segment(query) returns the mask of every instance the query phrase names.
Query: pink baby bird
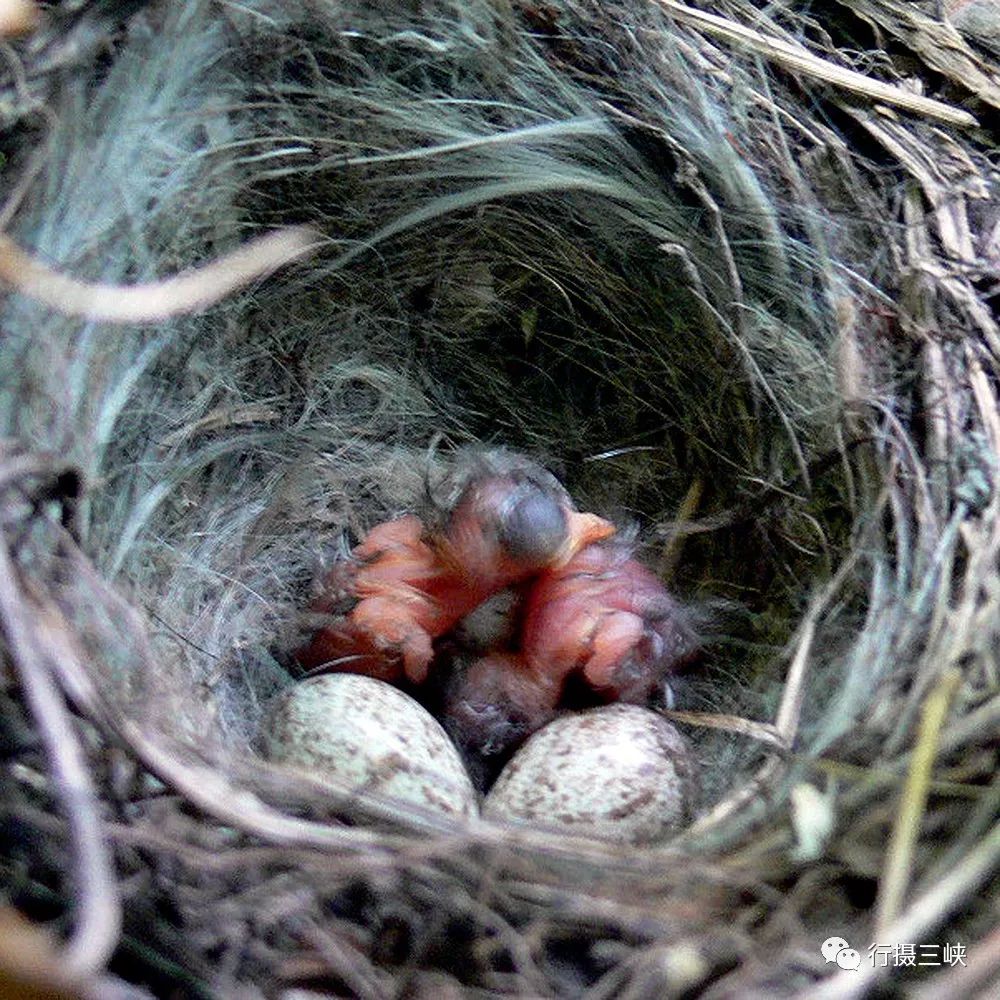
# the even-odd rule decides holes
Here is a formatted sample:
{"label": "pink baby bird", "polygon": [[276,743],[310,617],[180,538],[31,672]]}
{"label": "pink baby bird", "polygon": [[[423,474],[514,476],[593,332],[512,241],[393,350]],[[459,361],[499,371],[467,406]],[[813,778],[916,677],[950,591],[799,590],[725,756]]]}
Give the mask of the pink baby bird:
{"label": "pink baby bird", "polygon": [[[324,592],[312,608],[330,618],[295,655],[302,667],[363,673],[386,681],[424,683],[434,658],[434,641],[449,633],[468,614],[492,596],[543,571],[563,566],[588,545],[615,532],[613,524],[595,515],[576,511],[566,493],[553,477],[533,463],[503,451],[477,455],[451,508],[430,527],[413,514],[376,525],[353,551],[351,562],[336,565],[325,582]],[[337,615],[336,610],[345,601],[354,605],[347,613]]]}

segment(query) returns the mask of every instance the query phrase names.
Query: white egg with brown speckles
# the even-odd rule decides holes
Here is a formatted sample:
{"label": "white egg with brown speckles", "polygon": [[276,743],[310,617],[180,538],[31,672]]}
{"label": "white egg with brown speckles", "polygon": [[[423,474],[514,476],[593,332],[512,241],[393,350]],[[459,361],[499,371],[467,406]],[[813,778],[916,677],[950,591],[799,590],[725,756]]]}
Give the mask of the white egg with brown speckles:
{"label": "white egg with brown speckles", "polygon": [[386,683],[359,674],[327,674],[301,681],[278,697],[265,720],[260,740],[264,754],[271,760],[335,779],[353,789],[404,800],[433,811],[466,818],[478,814],[476,794],[455,746],[437,721],[410,696]]}
{"label": "white egg with brown speckles", "polygon": [[618,704],[561,716],[534,734],[505,767],[483,803],[486,818],[526,824],[630,844],[655,842],[689,822],[694,788],[695,763],[686,742],[676,728],[655,712],[633,705]]}

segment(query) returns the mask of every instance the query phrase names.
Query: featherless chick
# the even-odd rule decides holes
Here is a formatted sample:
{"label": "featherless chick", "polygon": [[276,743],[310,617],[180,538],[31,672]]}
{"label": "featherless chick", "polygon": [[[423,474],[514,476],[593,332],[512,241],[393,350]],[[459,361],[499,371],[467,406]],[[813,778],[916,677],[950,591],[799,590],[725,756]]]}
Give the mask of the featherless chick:
{"label": "featherless chick", "polygon": [[[494,595],[541,572],[563,566],[588,545],[615,533],[614,525],[596,515],[578,512],[557,480],[535,464],[506,452],[491,452],[472,458],[456,497],[443,514],[426,520],[410,514],[375,526],[352,553],[352,560],[334,566],[312,611],[331,617],[295,655],[301,666],[363,673],[387,681],[425,682],[434,656],[434,641],[450,632],[460,621]],[[336,613],[345,603],[354,605],[345,614]]]}

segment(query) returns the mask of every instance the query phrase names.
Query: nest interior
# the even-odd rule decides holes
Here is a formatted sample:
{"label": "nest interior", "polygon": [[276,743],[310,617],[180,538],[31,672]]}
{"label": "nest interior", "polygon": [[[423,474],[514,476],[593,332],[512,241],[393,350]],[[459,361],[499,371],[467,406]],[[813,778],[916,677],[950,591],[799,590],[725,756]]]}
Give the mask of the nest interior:
{"label": "nest interior", "polygon": [[[964,976],[997,972],[987,940],[998,900],[980,889],[1000,862],[996,766],[1000,420],[996,400],[1000,332],[993,317],[997,208],[991,124],[1000,100],[1000,72],[928,3],[840,2],[821,20],[809,4],[641,2],[197,3],[65,3],[9,51],[2,144],[5,231],[39,259],[89,282],[142,284],[212,259],[262,231],[305,222],[321,235],[312,255],[195,315],[130,326],[64,316],[16,291],[0,303],[0,599],[5,659],[0,880],[8,904],[65,935],[58,976],[68,989],[162,995],[512,996],[853,995],[875,984],[956,994]],[[407,509],[462,444],[506,445],[536,457],[559,475],[580,506],[636,526],[639,553],[699,615],[705,660],[679,683],[679,706],[705,775],[699,820],[672,842],[640,850],[482,823],[464,827],[270,768],[247,751],[268,698],[293,681],[281,664],[320,568],[381,519]],[[854,942],[963,944],[980,965],[832,970],[818,948],[832,933]]]}

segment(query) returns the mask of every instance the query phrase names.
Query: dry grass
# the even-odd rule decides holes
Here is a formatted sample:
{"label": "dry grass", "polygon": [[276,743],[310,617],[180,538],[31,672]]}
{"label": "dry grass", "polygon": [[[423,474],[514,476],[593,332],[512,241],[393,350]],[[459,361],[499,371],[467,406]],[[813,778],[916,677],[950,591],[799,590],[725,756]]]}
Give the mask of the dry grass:
{"label": "dry grass", "polygon": [[[851,996],[883,980],[934,996],[973,992],[996,974],[997,756],[1000,527],[998,381],[1000,334],[992,311],[997,215],[990,120],[997,71],[923,4],[846,0],[820,23],[805,4],[586,3],[272,4],[254,3],[81,7],[7,47],[3,237],[30,254],[32,281],[2,302],[0,350],[0,614],[7,671],[0,707],[0,881],[9,904],[63,932],[62,951],[39,944],[36,974],[70,995],[360,996]],[[707,663],[680,688],[678,722],[694,740],[706,774],[701,816],[674,841],[641,851],[479,822],[465,826],[313,779],[293,780],[248,752],[264,702],[291,680],[279,664],[319,566],[384,515],[408,507],[457,446],[477,439],[522,448],[552,465],[582,505],[636,524],[643,553],[700,612],[708,639]],[[818,947],[832,933],[855,943],[964,943],[968,968],[874,969],[829,973]],[[295,243],[232,282],[212,264],[259,233],[304,222],[322,234],[311,258],[257,279],[303,249]],[[199,264],[198,314],[143,309],[136,294]],[[101,312],[78,306],[101,285]]]}

